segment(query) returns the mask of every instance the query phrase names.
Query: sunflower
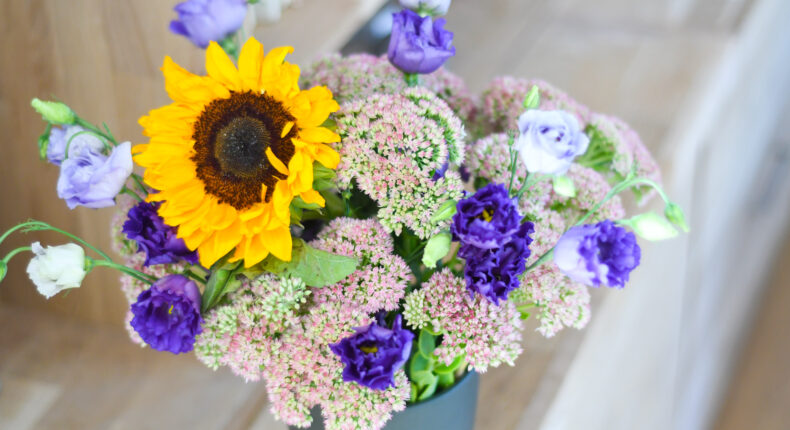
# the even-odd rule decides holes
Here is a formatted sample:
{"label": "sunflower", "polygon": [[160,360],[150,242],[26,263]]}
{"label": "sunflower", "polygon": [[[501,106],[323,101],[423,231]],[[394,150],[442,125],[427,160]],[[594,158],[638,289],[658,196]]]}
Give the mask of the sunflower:
{"label": "sunflower", "polygon": [[135,161],[145,169],[144,181],[158,192],[149,194],[148,201],[162,201],[158,212],[167,224],[178,227],[178,235],[191,250],[198,250],[201,264],[208,267],[235,249],[229,261],[243,260],[246,267],[252,266],[271,254],[284,261],[291,260],[290,203],[296,196],[308,203],[325,204],[319,192],[312,189],[314,160],[331,169],[336,168],[340,156],[327,144],[341,140],[337,134],[321,126],[339,107],[327,87],[316,87],[303,91],[298,88],[299,67],[283,60],[294,49],[290,47],[274,48],[264,55],[263,45],[251,38],[243,46],[236,67],[219,45],[212,42],[206,50],[206,76],[193,75],[166,57],[162,68],[167,92],[174,103],[151,111],[139,121],[150,141],[134,147]]}

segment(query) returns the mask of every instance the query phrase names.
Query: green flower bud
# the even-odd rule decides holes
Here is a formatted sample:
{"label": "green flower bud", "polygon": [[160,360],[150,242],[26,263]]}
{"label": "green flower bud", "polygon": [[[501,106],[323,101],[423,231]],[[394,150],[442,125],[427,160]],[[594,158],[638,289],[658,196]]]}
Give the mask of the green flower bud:
{"label": "green flower bud", "polygon": [[664,213],[666,218],[685,232],[689,232],[689,228],[682,208],[678,205],[670,201],[665,207]]}
{"label": "green flower bud", "polygon": [[637,235],[647,240],[654,241],[658,241],[668,239],[676,236],[678,232],[668,220],[654,212],[649,212],[635,216],[628,220],[619,221],[619,223],[631,227]]}
{"label": "green flower bud", "polygon": [[47,153],[49,142],[49,138],[51,130],[51,124],[47,124],[45,132],[39,136],[38,140],[38,144],[39,154],[41,160],[47,160]]}
{"label": "green flower bud", "polygon": [[435,268],[437,261],[445,257],[449,253],[452,235],[447,231],[442,231],[436,235],[432,236],[428,241],[425,247],[422,262],[427,268]]}
{"label": "green flower bud", "polygon": [[536,109],[540,103],[540,99],[539,90],[537,86],[533,85],[525,97],[523,104],[524,108],[528,110],[531,109]]}
{"label": "green flower bud", "polygon": [[0,261],[0,281],[1,283],[7,273],[7,264],[5,261],[1,260]]}
{"label": "green flower bud", "polygon": [[576,191],[575,186],[571,178],[563,175],[558,176],[554,176],[553,181],[553,188],[556,193],[562,196],[572,198],[576,196]]}
{"label": "green flower bud", "polygon": [[452,217],[456,214],[457,210],[457,201],[452,199],[444,202],[434,214],[430,220],[431,223],[435,223],[446,220]]}
{"label": "green flower bud", "polygon": [[61,102],[43,101],[35,97],[31,102],[31,106],[40,114],[44,120],[52,124],[59,125],[67,125],[74,124],[76,120],[76,114],[68,106]]}

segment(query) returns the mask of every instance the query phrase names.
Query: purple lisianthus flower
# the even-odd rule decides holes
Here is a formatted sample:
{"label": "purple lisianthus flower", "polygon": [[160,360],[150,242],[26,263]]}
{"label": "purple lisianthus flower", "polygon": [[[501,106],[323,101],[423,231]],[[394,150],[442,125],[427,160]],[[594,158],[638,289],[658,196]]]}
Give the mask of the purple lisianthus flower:
{"label": "purple lisianthus flower", "polygon": [[455,48],[452,44],[453,33],[444,29],[445,20],[441,18],[434,21],[430,16],[423,17],[410,10],[406,9],[393,15],[393,26],[388,51],[388,58],[393,65],[405,73],[416,73],[425,74],[432,73],[440,67],[451,57],[455,55]]}
{"label": "purple lisianthus flower", "polygon": [[173,33],[187,37],[193,43],[199,47],[206,48],[210,41],[219,41],[234,33],[241,27],[246,14],[247,0],[188,0],[175,5],[174,10],[179,14],[178,19],[170,22],[170,29]]}
{"label": "purple lisianthus flower", "polygon": [[520,286],[519,276],[526,270],[526,262],[531,253],[529,247],[532,240],[528,235],[534,231],[533,223],[527,221],[510,240],[499,248],[485,250],[469,246],[462,246],[458,254],[467,261],[464,272],[468,290],[472,295],[476,293],[482,295],[495,304],[507,299],[509,293]]}
{"label": "purple lisianthus flower", "polygon": [[507,189],[501,184],[491,183],[482,188],[470,197],[462,200],[457,205],[457,212],[453,217],[451,228],[454,240],[460,241],[462,245],[468,245],[483,249],[491,249],[500,247],[505,243],[521,228],[521,217],[513,199],[509,197]]}
{"label": "purple lisianthus flower", "polygon": [[591,286],[597,287],[602,284],[610,287],[623,288],[629,277],[630,272],[640,265],[641,251],[634,234],[608,220],[596,224],[572,227],[559,240],[554,250],[554,262],[564,274],[575,281]]}
{"label": "purple lisianthus flower", "polygon": [[401,315],[397,315],[391,329],[386,327],[382,318],[366,327],[356,329],[357,333],[330,345],[330,349],[337,355],[345,366],[342,375],[344,382],[356,382],[364,386],[377,390],[384,390],[395,385],[394,374],[409,358],[412,346],[413,334],[401,326]]}
{"label": "purple lisianthus flower", "polygon": [[197,284],[182,275],[168,275],[154,283],[150,288],[140,293],[135,303],[130,306],[133,317],[130,323],[146,344],[159,351],[169,351],[175,354],[192,351],[195,338],[201,331],[202,318],[200,314],[201,297]]}
{"label": "purple lisianthus flower", "polygon": [[68,125],[60,127],[54,127],[50,132],[48,142],[46,155],[49,162],[55,165],[60,165],[66,157],[66,150],[67,144],[70,155],[81,153],[85,149],[90,150],[96,153],[100,153],[103,149],[104,145],[101,140],[94,135],[87,132],[83,127],[76,125]]}
{"label": "purple lisianthus flower", "polygon": [[146,252],[145,266],[160,264],[176,263],[182,260],[195,265],[198,261],[198,252],[189,250],[183,240],[177,237],[177,229],[167,225],[157,212],[161,203],[140,202],[129,210],[127,220],[123,225],[122,230],[126,237],[137,242],[138,246],[138,252]]}
{"label": "purple lisianthus flower", "polygon": [[60,165],[60,174],[57,184],[57,192],[59,197],[65,200],[70,210],[80,205],[92,208],[100,208],[115,205],[114,199],[121,190],[132,171],[133,166],[130,142],[125,142],[113,148],[112,152],[107,156],[88,147],[84,147],[81,151],[74,153],[70,150],[69,155]]}
{"label": "purple lisianthus flower", "polygon": [[557,175],[564,174],[569,168],[575,158],[585,152],[589,144],[589,138],[582,132],[576,117],[562,110],[548,111],[530,109],[523,113],[518,120],[520,135],[516,143],[516,147],[522,160],[529,172]]}

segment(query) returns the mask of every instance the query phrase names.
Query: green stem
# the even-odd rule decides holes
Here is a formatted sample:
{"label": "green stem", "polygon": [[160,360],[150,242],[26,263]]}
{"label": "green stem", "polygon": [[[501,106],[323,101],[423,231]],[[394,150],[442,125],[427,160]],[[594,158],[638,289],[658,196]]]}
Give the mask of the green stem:
{"label": "green stem", "polygon": [[524,193],[529,190],[535,185],[540,182],[546,179],[551,177],[551,175],[542,175],[538,176],[536,175],[530,176],[528,175],[518,192],[516,193],[515,198],[519,200]]}
{"label": "green stem", "polygon": [[514,143],[514,138],[513,134],[508,134],[508,143],[510,158],[510,164],[509,168],[510,172],[510,180],[508,188],[508,195],[510,195],[514,181],[517,165],[517,154],[513,147]]}
{"label": "green stem", "polygon": [[181,273],[185,276],[194,280],[204,283],[206,282],[206,279],[194,273],[191,270],[187,269]]}
{"label": "green stem", "polygon": [[112,261],[112,259],[104,252],[75,235],[50,225],[41,221],[32,220],[20,224],[7,231],[0,239],[0,243],[11,233],[22,228],[28,228],[28,231],[36,231],[49,230],[54,231],[70,238],[78,242],[84,246],[92,250],[105,259],[105,260]]}
{"label": "green stem", "polygon": [[67,142],[64,151],[64,159],[68,158],[70,147],[73,140],[78,136],[82,134],[88,134],[93,135],[101,139],[105,149],[111,149],[112,147],[104,137],[91,130],[82,130],[72,135]]}
{"label": "green stem", "polygon": [[144,199],[128,187],[124,186],[120,191],[121,193],[129,195],[133,197],[139,202],[145,201],[144,200]]}
{"label": "green stem", "polygon": [[137,174],[136,173],[132,173],[131,177],[140,190],[142,192],[146,195],[148,195],[148,191],[143,182],[141,177]]}
{"label": "green stem", "polygon": [[113,144],[113,146],[117,146],[117,142],[112,136],[107,134],[100,129],[94,125],[90,123],[79,117],[77,117],[75,123],[87,129],[92,131],[98,135],[104,138]]}
{"label": "green stem", "polygon": [[409,87],[414,87],[418,86],[420,82],[420,78],[419,74],[415,73],[404,73],[404,79],[408,86]]}
{"label": "green stem", "polygon": [[29,246],[25,246],[14,249],[10,252],[4,257],[2,261],[5,263],[7,263],[16,255],[22,252],[28,251],[32,251],[32,248]]}
{"label": "green stem", "polygon": [[554,251],[554,247],[551,248],[551,249],[539,257],[534,263],[527,267],[524,273],[519,278],[523,278],[524,274],[543,264],[544,263],[552,256]]}
{"label": "green stem", "polygon": [[102,266],[112,268],[146,283],[152,284],[157,281],[157,278],[112,261],[101,260],[97,260],[91,259],[90,261],[93,266]]}

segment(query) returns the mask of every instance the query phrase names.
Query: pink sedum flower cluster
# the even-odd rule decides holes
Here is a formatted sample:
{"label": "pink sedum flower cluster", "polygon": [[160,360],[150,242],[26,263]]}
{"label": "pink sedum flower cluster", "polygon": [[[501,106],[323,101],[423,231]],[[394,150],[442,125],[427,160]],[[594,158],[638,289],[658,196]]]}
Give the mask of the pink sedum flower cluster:
{"label": "pink sedum flower cluster", "polygon": [[227,365],[233,372],[251,381],[264,379],[274,415],[290,425],[308,426],[311,421],[310,410],[320,405],[327,429],[377,429],[382,427],[394,411],[403,410],[410,395],[410,386],[403,369],[395,375],[396,386],[381,392],[342,380],[343,365],[328,346],[354,333],[354,327],[366,326],[373,321],[372,314],[380,310],[394,310],[403,297],[410,271],[403,259],[393,254],[393,242],[383,226],[373,219],[363,220],[340,218],[332,221],[310,245],[336,254],[355,257],[360,261],[356,271],[335,285],[311,289],[298,279],[265,274],[253,280],[243,282],[242,287],[230,296],[230,303],[215,308],[208,315],[195,346],[196,355],[211,368]]}
{"label": "pink sedum flower cluster", "polygon": [[[305,88],[323,84],[331,90],[336,101],[340,103],[376,95],[401,93],[408,88],[402,73],[391,64],[385,56],[379,57],[368,54],[354,54],[342,58],[338,53],[326,56],[304,71],[302,77]],[[441,67],[437,72],[420,76],[421,85],[434,93],[451,107],[459,117],[465,120],[471,119],[475,111],[475,103],[462,79]]]}
{"label": "pink sedum flower cluster", "polygon": [[464,132],[462,123],[445,103],[424,88],[411,88],[398,95],[376,95],[348,103],[342,106],[337,119],[338,132],[343,140],[336,146],[342,158],[337,170],[339,188],[349,189],[354,181],[358,188],[379,204],[378,219],[387,229],[399,234],[405,226],[422,238],[428,238],[449,224],[449,220],[432,222],[431,218],[443,203],[451,199],[461,199],[463,186],[458,173],[448,169],[450,163],[461,164],[464,159]]}
{"label": "pink sedum flower cluster", "polygon": [[421,289],[413,291],[405,298],[404,315],[408,325],[415,329],[427,328],[443,334],[442,344],[434,351],[440,361],[450,365],[457,356],[464,356],[470,370],[484,372],[490,367],[496,367],[504,363],[511,365],[522,351],[520,343],[522,323],[513,301],[509,300],[497,306],[480,295],[470,296],[464,279],[456,277],[448,268],[433,274],[427,283],[423,284]]}
{"label": "pink sedum flower cluster", "polygon": [[548,264],[537,267],[528,273],[522,281],[520,288],[511,293],[510,300],[516,303],[533,303],[532,314],[540,323],[537,331],[545,337],[552,337],[565,327],[572,327],[578,329],[585,327],[590,318],[590,293],[586,286],[572,281],[561,273],[554,265]]}

